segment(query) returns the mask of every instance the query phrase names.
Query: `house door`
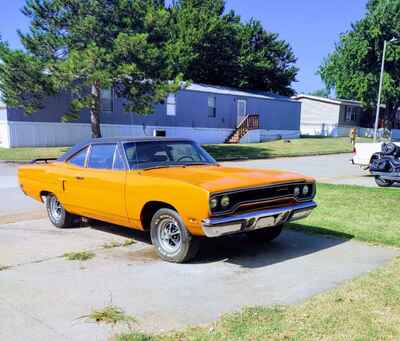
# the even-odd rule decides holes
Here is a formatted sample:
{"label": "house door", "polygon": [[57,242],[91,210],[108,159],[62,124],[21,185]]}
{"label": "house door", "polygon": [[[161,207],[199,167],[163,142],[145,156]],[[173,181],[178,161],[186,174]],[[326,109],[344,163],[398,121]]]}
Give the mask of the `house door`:
{"label": "house door", "polygon": [[238,127],[247,114],[247,101],[242,99],[241,99],[237,101],[237,125]]}

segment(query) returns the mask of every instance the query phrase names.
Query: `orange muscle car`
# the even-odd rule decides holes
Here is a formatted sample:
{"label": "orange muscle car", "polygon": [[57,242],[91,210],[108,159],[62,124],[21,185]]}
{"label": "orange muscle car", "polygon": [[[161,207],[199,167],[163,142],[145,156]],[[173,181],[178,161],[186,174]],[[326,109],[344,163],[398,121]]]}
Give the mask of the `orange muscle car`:
{"label": "orange muscle car", "polygon": [[57,227],[64,228],[74,225],[82,216],[150,232],[153,244],[162,259],[173,262],[183,262],[193,258],[198,250],[201,237],[215,237],[236,233],[247,233],[249,237],[261,240],[271,240],[280,235],[283,223],[307,217],[316,206],[313,200],[315,193],[315,180],[299,174],[276,170],[261,170],[226,167],[220,165],[196,143],[187,139],[147,138],[101,138],[75,146],[57,160],[45,159],[34,160],[31,164],[20,167],[18,173],[21,188],[24,193],[45,204],[50,221]]}

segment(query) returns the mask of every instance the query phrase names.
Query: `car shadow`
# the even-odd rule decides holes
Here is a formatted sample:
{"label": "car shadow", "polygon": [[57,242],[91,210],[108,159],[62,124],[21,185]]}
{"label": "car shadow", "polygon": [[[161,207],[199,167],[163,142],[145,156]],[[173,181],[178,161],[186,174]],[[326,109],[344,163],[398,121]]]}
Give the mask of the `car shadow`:
{"label": "car shadow", "polygon": [[318,252],[337,246],[346,242],[354,237],[351,235],[345,234],[314,226],[305,226],[298,224],[289,224],[276,240],[269,242],[255,241],[248,238],[245,234],[228,236],[214,239],[204,239],[199,254],[191,263],[198,264],[223,261],[227,263],[238,265],[244,268],[260,268]]}
{"label": "car shadow", "polygon": [[99,221],[91,220],[86,226],[96,230],[117,235],[123,237],[131,239],[147,244],[152,245],[150,235],[148,232],[137,230],[122,226],[109,224],[109,223]]}
{"label": "car shadow", "polygon": [[[281,235],[275,240],[271,242],[254,241],[245,234],[232,235],[216,238],[202,238],[199,253],[189,264],[194,265],[222,262],[238,265],[243,268],[259,268],[290,260],[325,250],[337,246],[346,242],[353,238],[353,235],[343,233],[319,227],[292,223],[287,225]],[[128,228],[96,221],[90,221],[90,228],[104,232],[113,234],[151,245],[151,241],[149,233]],[[154,260],[159,260],[154,251]]]}

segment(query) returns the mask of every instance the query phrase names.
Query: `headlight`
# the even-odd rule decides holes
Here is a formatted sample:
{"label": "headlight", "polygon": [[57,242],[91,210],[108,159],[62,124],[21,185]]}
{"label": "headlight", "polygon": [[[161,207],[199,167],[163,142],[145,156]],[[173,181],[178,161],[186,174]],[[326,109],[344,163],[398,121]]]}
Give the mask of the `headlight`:
{"label": "headlight", "polygon": [[295,197],[298,197],[300,194],[300,187],[296,187],[295,186],[294,191],[293,193]]}
{"label": "headlight", "polygon": [[306,196],[309,194],[310,190],[308,185],[306,185],[303,187],[302,193],[305,197]]}
{"label": "headlight", "polygon": [[221,201],[221,205],[223,208],[227,208],[228,207],[230,203],[230,199],[229,197],[225,195],[225,196],[222,197]]}
{"label": "headlight", "polygon": [[210,207],[211,209],[215,209],[218,205],[218,200],[215,198],[214,198],[210,200]]}

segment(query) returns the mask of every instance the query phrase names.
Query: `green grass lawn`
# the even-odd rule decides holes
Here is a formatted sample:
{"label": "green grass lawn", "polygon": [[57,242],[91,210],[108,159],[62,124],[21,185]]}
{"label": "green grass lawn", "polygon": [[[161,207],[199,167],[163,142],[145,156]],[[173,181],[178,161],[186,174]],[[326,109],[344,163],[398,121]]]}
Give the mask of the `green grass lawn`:
{"label": "green grass lawn", "polygon": [[33,148],[25,147],[19,148],[0,148],[0,160],[15,161],[25,161],[32,160],[38,158],[46,158],[46,157],[50,158],[59,156],[63,153],[68,150],[68,147],[37,147]]}
{"label": "green grass lawn", "polygon": [[[352,152],[352,146],[348,137],[332,138],[325,137],[323,138],[304,138],[289,140],[280,140],[268,142],[251,144],[238,144],[234,145],[230,144],[206,145],[204,147],[212,156],[218,160],[234,158],[242,158],[257,159],[287,156],[296,156],[319,155],[341,153],[348,153]],[[357,142],[368,142],[372,140],[365,138],[359,138]]]}
{"label": "green grass lawn", "polygon": [[371,188],[355,186],[340,185],[318,184],[316,201],[320,204],[314,211],[310,217],[296,224],[289,224],[289,228],[300,229],[311,232],[340,235],[345,237],[354,238],[363,241],[400,247],[400,189],[391,188],[387,189],[379,188]]}
{"label": "green grass lawn", "polygon": [[[288,143],[283,140],[252,144],[243,144],[233,145],[229,144],[211,145],[204,145],[205,149],[215,158],[218,160],[241,158],[255,159],[260,158],[268,158],[284,156],[295,156],[318,155],[339,153],[352,152],[352,146],[347,138],[302,138],[291,140]],[[67,147],[57,147],[41,148],[37,147],[35,148],[9,148],[11,149],[0,148],[0,160],[21,161],[31,160],[35,158],[46,157],[56,157],[60,155],[68,149]],[[357,141],[361,142],[370,141],[370,139],[361,138]]]}
{"label": "green grass lawn", "polygon": [[[116,336],[117,341],[151,340],[300,340],[400,340],[400,259],[396,259],[388,265],[357,279],[348,282],[338,288],[316,296],[300,304],[277,307],[259,307],[247,308],[239,312],[226,315],[212,325],[206,327],[190,328],[183,331],[158,335],[146,335],[134,332]],[[354,186],[342,186],[319,184],[317,199],[319,206],[310,217],[298,224],[289,224],[290,228],[299,229],[314,233],[324,233],[392,246],[400,246],[400,217],[398,212],[400,205],[400,191],[395,189],[366,188]]]}

